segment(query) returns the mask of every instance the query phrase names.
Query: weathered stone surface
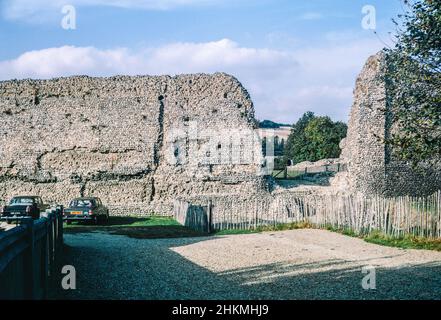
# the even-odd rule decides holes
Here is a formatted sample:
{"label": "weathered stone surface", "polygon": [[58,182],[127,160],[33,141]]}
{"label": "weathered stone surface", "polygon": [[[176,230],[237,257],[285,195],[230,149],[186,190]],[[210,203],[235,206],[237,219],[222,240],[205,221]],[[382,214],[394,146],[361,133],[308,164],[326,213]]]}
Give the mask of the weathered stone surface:
{"label": "weathered stone surface", "polygon": [[[265,176],[260,140],[256,131],[257,126],[252,103],[248,93],[236,79],[226,74],[219,73],[212,75],[199,74],[178,76],[134,77],[121,76],[108,78],[74,77],[46,80],[0,81],[0,201],[19,194],[37,194],[50,201],[66,205],[71,198],[83,195],[95,195],[101,197],[114,214],[172,213],[172,202],[178,198],[192,198],[223,197],[227,199],[272,197],[286,191],[279,188],[271,194],[272,181]],[[429,194],[441,188],[441,166],[423,166],[418,170],[393,158],[382,139],[396,129],[387,116],[387,89],[383,79],[385,60],[383,53],[370,57],[357,80],[347,137],[340,143],[343,150],[338,163],[346,164],[348,171],[337,174],[330,187],[296,186],[291,192],[343,193],[358,191],[368,194],[396,195],[401,194]]]}
{"label": "weathered stone surface", "polygon": [[[264,179],[259,175],[262,159],[259,141],[242,139],[244,134],[256,128],[253,105],[247,92],[236,79],[226,74],[219,73],[212,75],[199,74],[193,75],[148,77],[132,77],[122,76],[107,78],[74,77],[46,80],[0,81],[0,198],[9,198],[18,194],[39,194],[46,200],[65,204],[73,197],[83,195],[98,195],[110,206],[119,207],[125,205],[132,208],[167,213],[171,202],[177,195],[189,195],[213,193],[253,193],[265,188]],[[230,159],[236,152],[240,161],[235,162]],[[240,140],[236,148],[232,147],[234,138]],[[238,134],[228,134],[236,129]]]}
{"label": "weathered stone surface", "polygon": [[357,79],[354,94],[354,103],[351,110],[347,138],[341,143],[342,151],[342,161],[348,163],[348,172],[338,175],[347,177],[337,179],[341,185],[342,180],[348,182],[347,191],[359,191],[366,194],[382,194],[387,196],[404,195],[427,195],[441,189],[441,162],[435,160],[432,164],[421,164],[418,168],[414,168],[409,164],[394,158],[391,148],[384,144],[384,139],[389,137],[391,133],[398,130],[396,124],[392,122],[391,111],[387,104],[388,90],[384,77],[387,60],[385,54],[381,52],[369,58],[361,73]]}

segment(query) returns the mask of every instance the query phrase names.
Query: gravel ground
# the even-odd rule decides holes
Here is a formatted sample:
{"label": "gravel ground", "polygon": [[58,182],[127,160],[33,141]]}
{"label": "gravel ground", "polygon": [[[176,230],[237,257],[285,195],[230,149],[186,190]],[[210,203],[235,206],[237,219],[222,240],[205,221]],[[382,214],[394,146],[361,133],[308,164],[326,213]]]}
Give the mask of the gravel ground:
{"label": "gravel ground", "polygon": [[[294,230],[290,231],[255,234],[194,238],[164,239],[137,239],[104,233],[89,233],[65,234],[65,241],[67,245],[65,263],[75,266],[77,274],[77,289],[59,293],[56,298],[73,299],[441,299],[441,252],[418,250],[406,250],[369,244],[361,240],[322,230]],[[363,290],[361,284],[364,275],[361,269],[365,266],[376,266],[376,290]]]}

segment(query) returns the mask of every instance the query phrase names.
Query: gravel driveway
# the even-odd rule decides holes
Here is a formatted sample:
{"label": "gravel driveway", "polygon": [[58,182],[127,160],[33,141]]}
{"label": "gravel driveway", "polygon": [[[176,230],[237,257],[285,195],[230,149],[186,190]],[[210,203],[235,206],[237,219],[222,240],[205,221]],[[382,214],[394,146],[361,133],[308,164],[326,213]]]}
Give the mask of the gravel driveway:
{"label": "gravel driveway", "polygon": [[[88,233],[66,234],[65,241],[68,247],[65,263],[73,265],[77,273],[77,289],[63,292],[58,298],[77,299],[441,299],[441,252],[390,248],[367,243],[361,240],[322,230],[294,230],[256,234],[174,239],[138,239],[98,232]],[[361,269],[365,266],[376,266],[376,290],[364,290],[361,285],[364,275]]]}

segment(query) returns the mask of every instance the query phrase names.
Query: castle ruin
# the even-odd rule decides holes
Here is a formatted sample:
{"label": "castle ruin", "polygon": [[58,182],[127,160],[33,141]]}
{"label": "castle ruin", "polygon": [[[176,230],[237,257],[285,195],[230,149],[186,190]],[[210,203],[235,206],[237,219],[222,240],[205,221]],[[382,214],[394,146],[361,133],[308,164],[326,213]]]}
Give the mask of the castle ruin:
{"label": "castle ruin", "polygon": [[[108,78],[72,77],[47,80],[14,80],[0,82],[0,199],[7,199],[20,194],[36,194],[49,201],[67,205],[70,199],[80,196],[99,196],[110,208],[112,214],[138,214],[157,213],[170,214],[173,199],[198,196],[248,197],[271,194],[272,179],[266,176],[268,165],[262,155],[261,142],[256,132],[257,126],[252,102],[248,93],[234,77],[221,73],[212,75],[142,76],[135,77],[121,76]],[[393,159],[391,151],[381,140],[394,128],[387,118],[387,89],[383,79],[385,59],[381,53],[369,58],[357,80],[347,137],[342,143],[342,154],[340,162],[347,164],[347,172],[339,173],[337,179],[345,192],[388,195],[411,194],[428,194],[441,189],[441,167],[426,167],[416,171],[410,165]],[[332,184],[326,191],[334,190]]]}
{"label": "castle ruin", "polygon": [[218,73],[213,75],[198,74],[194,75],[147,77],[129,77],[123,76],[108,78],[74,77],[46,80],[0,81],[0,198],[7,199],[18,194],[38,194],[46,200],[67,205],[70,199],[80,196],[99,196],[111,209],[112,214],[168,212],[175,196],[218,194],[250,194],[265,189],[265,179],[260,173],[264,162],[261,155],[260,141],[252,135],[256,126],[253,106],[248,93],[236,79],[225,74]]}
{"label": "castle ruin", "polygon": [[[362,71],[356,81],[356,86],[354,92],[354,100],[350,115],[347,138],[341,143],[342,151],[340,162],[347,164],[348,172],[345,173],[348,191],[354,191],[366,194],[379,194],[387,196],[414,195],[429,195],[441,189],[441,162],[434,162],[430,164],[422,164],[417,167],[412,167],[412,165],[396,158],[393,153],[392,147],[384,143],[385,138],[389,138],[391,133],[399,129],[391,120],[391,111],[388,105],[388,90],[385,79],[387,60],[385,53],[381,52],[368,59]],[[439,160],[439,155],[434,155]]]}

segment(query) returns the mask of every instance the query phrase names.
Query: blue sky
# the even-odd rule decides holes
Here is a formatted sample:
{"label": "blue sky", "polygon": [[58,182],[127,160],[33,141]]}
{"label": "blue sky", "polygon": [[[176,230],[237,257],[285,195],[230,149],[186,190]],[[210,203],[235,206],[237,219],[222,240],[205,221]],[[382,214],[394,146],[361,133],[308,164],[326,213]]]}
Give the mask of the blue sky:
{"label": "blue sky", "polygon": [[[80,74],[95,76],[108,76],[118,74],[170,74],[223,71],[235,75],[249,91],[253,99],[257,118],[292,123],[308,110],[340,120],[347,120],[356,77],[368,56],[375,53],[392,41],[389,33],[395,31],[391,19],[403,11],[399,0],[331,0],[315,0],[307,1],[285,0],[91,0],[2,0],[0,8],[0,80],[15,78],[47,78]],[[362,29],[361,23],[364,16],[362,9],[367,4],[376,8],[377,35],[371,30]],[[76,11],[76,30],[65,30],[60,26],[64,14],[60,11],[65,4],[72,4]]]}

